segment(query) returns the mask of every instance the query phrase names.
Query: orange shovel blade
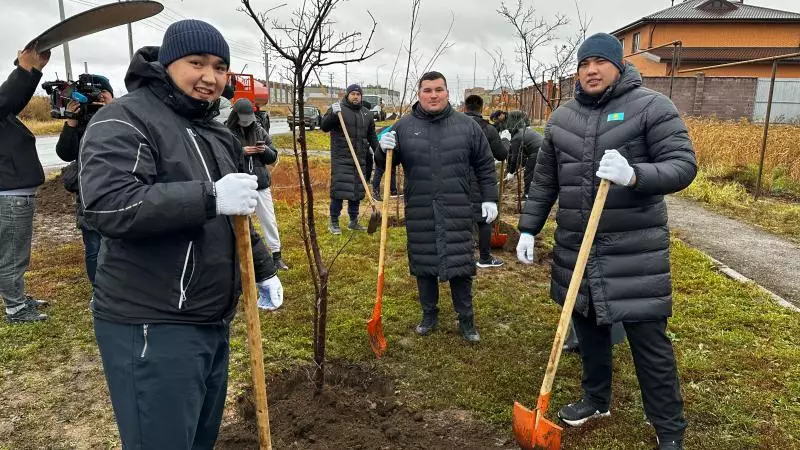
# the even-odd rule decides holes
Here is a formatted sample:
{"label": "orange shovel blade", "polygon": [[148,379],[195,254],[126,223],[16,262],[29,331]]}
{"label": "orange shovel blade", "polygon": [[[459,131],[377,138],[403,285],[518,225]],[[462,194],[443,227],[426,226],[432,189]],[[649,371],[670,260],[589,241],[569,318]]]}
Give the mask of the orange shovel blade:
{"label": "orange shovel blade", "polygon": [[542,416],[537,425],[536,418],[537,412],[529,410],[519,403],[515,402],[512,415],[512,428],[516,439],[523,450],[559,450],[561,447],[561,438],[562,428]]}
{"label": "orange shovel blade", "polygon": [[506,244],[508,236],[507,234],[491,234],[491,247],[497,249],[503,248]]}

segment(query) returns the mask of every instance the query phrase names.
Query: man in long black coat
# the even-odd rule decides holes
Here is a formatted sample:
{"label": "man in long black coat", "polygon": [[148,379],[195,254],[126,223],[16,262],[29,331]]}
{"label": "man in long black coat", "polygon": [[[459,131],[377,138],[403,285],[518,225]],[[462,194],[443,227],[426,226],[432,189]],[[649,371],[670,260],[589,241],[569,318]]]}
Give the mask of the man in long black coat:
{"label": "man in long black coat", "polygon": [[667,319],[672,313],[672,292],[669,255],[669,234],[664,196],[686,188],[696,176],[696,159],[685,125],[673,103],[662,94],[643,87],[640,74],[633,66],[623,61],[623,50],[619,41],[611,35],[600,33],[587,39],[578,50],[579,67],[575,98],[556,110],[547,125],[519,227],[521,235],[517,250],[519,261],[529,264],[533,261],[534,235],[540,232],[557,197],[559,202],[550,294],[556,302],[563,303],[600,179],[607,179],[612,182],[575,307],[573,322],[578,336],[583,366],[583,399],[561,409],[559,417],[569,425],[578,426],[590,419],[609,415],[611,388],[611,324],[622,321],[629,340],[647,418],[655,428],[661,449],[682,449],[685,423],[676,364],[672,345],[666,333]]}
{"label": "man in long black coat", "polygon": [[359,164],[367,182],[369,182],[373,159],[373,153],[379,146],[371,111],[362,104],[362,89],[358,84],[348,86],[346,96],[339,102],[332,104],[322,120],[321,129],[326,132],[330,132],[331,170],[330,193],[331,198],[329,231],[333,234],[340,234],[339,217],[345,200],[348,200],[349,229],[357,231],[366,231],[358,222],[360,200],[365,198],[365,191],[337,115],[341,112]]}
{"label": "man in long black coat", "polygon": [[423,75],[418,84],[418,102],[412,107],[412,113],[399,120],[393,130],[382,137],[380,147],[375,156],[376,165],[385,165],[385,149],[395,148],[394,162],[402,165],[406,175],[404,195],[410,272],[417,278],[423,318],[416,330],[419,335],[428,335],[438,324],[438,281],[449,281],[462,335],[469,343],[481,340],[474,326],[472,299],[472,277],[476,272],[471,231],[474,218],[470,193],[470,173],[474,173],[480,191],[482,215],[487,224],[497,217],[497,196],[493,157],[487,140],[478,124],[467,116],[454,110],[450,105],[445,76],[438,72],[430,72]]}

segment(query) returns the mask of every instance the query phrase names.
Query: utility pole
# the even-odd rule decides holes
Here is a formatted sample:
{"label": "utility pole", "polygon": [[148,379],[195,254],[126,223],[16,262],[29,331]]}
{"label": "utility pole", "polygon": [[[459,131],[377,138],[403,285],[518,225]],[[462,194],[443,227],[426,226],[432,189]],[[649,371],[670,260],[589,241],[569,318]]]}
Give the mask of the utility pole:
{"label": "utility pole", "polygon": [[477,87],[476,80],[477,59],[477,52],[475,52],[474,55],[474,60],[473,79],[473,88]]}
{"label": "utility pole", "polygon": [[348,71],[347,64],[344,64],[345,68],[345,85],[346,87],[349,86],[348,81]]}
{"label": "utility pole", "polygon": [[[70,53],[69,46],[66,41],[63,45],[64,59],[65,57],[66,74],[67,80],[73,80]],[[63,0],[59,0],[59,6],[60,20],[63,21],[65,20],[65,14]]]}
{"label": "utility pole", "polygon": [[87,74],[89,73],[88,68],[88,62],[85,61],[84,64],[85,68],[85,72],[83,72]]}
{"label": "utility pole", "polygon": [[335,98],[335,94],[333,85],[334,81],[334,74],[332,71],[329,75],[330,95],[331,99],[333,99]]}
{"label": "utility pole", "polygon": [[[133,47],[132,25],[133,24],[129,23],[127,25],[128,39],[129,55],[129,59],[132,61],[134,52]],[[118,0],[120,2],[124,0]],[[126,0],[124,1],[128,1],[130,0]]]}
{"label": "utility pole", "polygon": [[269,85],[270,78],[269,65],[269,57],[267,49],[266,41],[266,37],[264,37],[261,42],[264,58],[265,79],[267,83],[268,87]]}

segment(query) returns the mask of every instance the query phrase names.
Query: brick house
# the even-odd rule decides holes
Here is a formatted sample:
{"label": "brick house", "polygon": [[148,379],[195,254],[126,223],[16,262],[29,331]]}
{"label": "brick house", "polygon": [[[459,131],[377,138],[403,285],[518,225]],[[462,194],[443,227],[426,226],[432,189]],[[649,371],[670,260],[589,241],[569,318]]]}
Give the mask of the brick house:
{"label": "brick house", "polygon": [[[687,0],[635,21],[611,33],[623,42],[625,56],[676,40],[682,41],[682,46],[680,70],[800,52],[800,13],[765,8],[755,5],[755,0],[709,0]],[[633,56],[626,56],[645,76],[665,76],[671,74],[673,47],[669,46]],[[707,77],[770,77],[772,62],[764,62],[703,71]],[[779,78],[800,78],[800,57],[781,61],[778,74]],[[686,72],[679,76],[694,76],[696,72]]]}

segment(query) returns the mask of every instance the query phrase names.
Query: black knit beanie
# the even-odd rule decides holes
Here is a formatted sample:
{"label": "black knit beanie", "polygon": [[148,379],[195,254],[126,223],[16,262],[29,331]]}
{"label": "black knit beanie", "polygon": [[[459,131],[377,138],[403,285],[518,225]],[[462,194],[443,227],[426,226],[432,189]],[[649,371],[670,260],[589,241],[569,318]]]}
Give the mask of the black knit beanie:
{"label": "black knit beanie", "polygon": [[229,46],[220,32],[210,24],[197,20],[188,19],[173,23],[167,29],[164,35],[158,58],[160,63],[165,67],[180,58],[194,54],[211,54],[222,58],[226,64],[230,65],[230,57]]}

